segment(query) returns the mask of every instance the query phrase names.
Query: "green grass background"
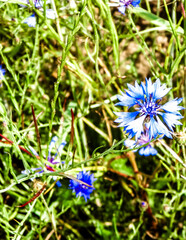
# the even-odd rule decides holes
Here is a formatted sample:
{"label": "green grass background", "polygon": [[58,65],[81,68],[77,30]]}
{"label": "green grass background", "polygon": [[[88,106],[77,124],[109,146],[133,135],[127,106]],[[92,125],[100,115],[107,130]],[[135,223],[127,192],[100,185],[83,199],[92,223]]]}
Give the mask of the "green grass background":
{"label": "green grass background", "polygon": [[[0,133],[12,141],[14,145],[8,144],[2,137],[0,144],[0,239],[31,239],[68,239],[102,239],[106,240],[127,239],[169,239],[182,240],[186,239],[185,204],[186,185],[184,177],[186,156],[185,147],[186,143],[185,112],[182,121],[183,125],[176,127],[173,139],[165,139],[154,144],[158,150],[158,156],[143,157],[130,151],[123,146],[123,142],[126,137],[122,130],[113,122],[116,118],[113,111],[127,110],[115,106],[117,93],[127,87],[127,83],[141,82],[150,76],[154,82],[157,77],[171,89],[165,100],[183,96],[182,106],[186,107],[186,84],[185,77],[186,55],[186,21],[184,17],[183,6],[186,10],[186,1],[152,1],[142,0],[139,8],[128,8],[124,17],[116,8],[110,8],[107,0],[86,0],[82,1],[52,0],[49,6],[55,10],[58,17],[54,20],[48,20],[41,11],[32,7],[22,8],[19,1],[9,0],[0,0],[0,63],[6,71],[0,90]],[[46,194],[42,193],[36,200],[22,208],[17,207],[32,198],[37,191],[29,176],[25,177],[20,171],[37,167],[44,167],[50,141],[55,134],[59,139],[57,145],[66,140],[67,144],[59,158],[66,163],[56,167],[56,173],[45,173],[37,177],[36,173],[31,174],[47,185],[47,189],[51,188]],[[89,201],[85,202],[83,198],[77,198],[68,187],[69,181],[65,174],[75,176],[81,170],[91,171],[97,179],[94,185],[95,189]],[[23,21],[35,11],[37,18],[36,28],[28,27]],[[30,144],[40,154],[40,159],[32,157],[20,149],[19,144],[27,150]],[[31,106],[33,106],[37,121],[41,145],[38,145]],[[53,184],[52,174],[58,176],[63,186],[59,188]],[[74,121],[72,121],[72,110],[74,114]]]}

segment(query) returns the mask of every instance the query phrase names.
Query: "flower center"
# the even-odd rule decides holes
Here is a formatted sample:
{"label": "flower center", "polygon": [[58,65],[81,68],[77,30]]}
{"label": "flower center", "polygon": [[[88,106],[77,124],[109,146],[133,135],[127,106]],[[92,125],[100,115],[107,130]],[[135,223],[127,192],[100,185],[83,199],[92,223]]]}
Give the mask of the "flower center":
{"label": "flower center", "polygon": [[145,97],[145,101],[142,103],[141,104],[141,109],[142,115],[146,114],[146,115],[151,117],[157,115],[157,110],[158,110],[160,106],[159,103],[160,101],[155,102],[153,99],[151,95],[147,98],[148,97]]}
{"label": "flower center", "polygon": [[147,143],[149,143],[150,139],[149,141],[149,136],[146,134],[142,134],[140,138],[139,140],[138,138],[138,141],[139,145],[143,145]]}
{"label": "flower center", "polygon": [[149,103],[148,101],[145,105],[146,111],[150,116],[151,114],[155,115],[156,113],[157,108],[156,103],[151,102],[151,99]]}

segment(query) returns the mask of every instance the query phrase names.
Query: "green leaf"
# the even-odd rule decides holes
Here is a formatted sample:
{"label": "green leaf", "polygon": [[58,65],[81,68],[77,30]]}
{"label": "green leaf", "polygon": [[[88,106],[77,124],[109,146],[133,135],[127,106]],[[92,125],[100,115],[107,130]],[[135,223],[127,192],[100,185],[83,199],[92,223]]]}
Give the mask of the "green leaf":
{"label": "green leaf", "polygon": [[[164,31],[168,31],[172,33],[172,29],[171,29],[169,21],[166,20],[145,10],[139,7],[137,8],[133,8],[132,11],[133,13],[142,18],[157,26],[161,27],[161,30]],[[179,34],[183,35],[184,33],[184,31],[182,27],[178,26],[173,24],[174,29],[176,29],[176,32]]]}
{"label": "green leaf", "polygon": [[127,166],[127,161],[129,160],[121,158],[119,159],[114,160],[111,164],[111,167],[116,170],[121,172],[122,173],[126,174],[130,176],[133,176],[134,175],[133,170],[131,166]]}
{"label": "green leaf", "polygon": [[0,114],[3,114],[1,115],[6,116],[6,110],[3,104],[0,102]]}

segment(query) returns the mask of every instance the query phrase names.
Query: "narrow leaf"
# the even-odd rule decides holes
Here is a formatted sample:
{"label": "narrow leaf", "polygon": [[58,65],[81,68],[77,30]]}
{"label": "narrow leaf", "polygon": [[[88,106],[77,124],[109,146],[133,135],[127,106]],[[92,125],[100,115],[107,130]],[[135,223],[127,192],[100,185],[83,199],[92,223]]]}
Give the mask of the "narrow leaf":
{"label": "narrow leaf", "polygon": [[70,141],[71,145],[73,145],[74,137],[74,113],[72,109],[71,110],[71,136]]}
{"label": "narrow leaf", "polygon": [[[132,8],[132,12],[135,13],[135,14],[143,19],[144,19],[150,22],[151,23],[155,24],[154,25],[162,27],[162,30],[166,30],[170,32],[172,32],[169,21],[166,20],[154,14],[150,13],[146,10],[139,7],[137,8]],[[178,26],[177,27],[174,23],[173,26],[175,30],[176,28],[176,32],[179,34],[182,34],[183,36],[184,32],[184,31],[182,27]]]}
{"label": "narrow leaf", "polygon": [[32,111],[34,122],[36,132],[37,140],[39,148],[40,153],[41,153],[41,149],[40,136],[37,123],[37,119],[36,119],[34,110],[33,105],[31,105]]}

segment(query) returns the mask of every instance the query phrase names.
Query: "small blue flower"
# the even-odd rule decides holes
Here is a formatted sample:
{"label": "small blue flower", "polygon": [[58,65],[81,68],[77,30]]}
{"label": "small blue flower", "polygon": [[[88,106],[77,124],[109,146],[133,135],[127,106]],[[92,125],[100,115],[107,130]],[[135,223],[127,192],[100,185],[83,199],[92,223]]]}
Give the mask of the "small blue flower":
{"label": "small blue flower", "polygon": [[2,80],[4,75],[5,75],[6,70],[2,68],[2,65],[0,65],[0,80]]}
{"label": "small blue flower", "polygon": [[140,2],[140,0],[111,0],[112,3],[109,3],[109,5],[114,7],[118,7],[118,11],[122,13],[124,16],[125,14],[126,8],[127,8],[131,5],[135,7],[138,7]]}
{"label": "small blue flower", "polygon": [[66,144],[66,141],[63,141],[59,146],[57,150],[57,151],[54,156],[51,156],[51,152],[52,150],[55,146],[55,144],[58,139],[58,137],[56,136],[54,136],[51,141],[49,145],[48,157],[48,161],[53,164],[57,164],[61,162],[59,160],[55,160],[58,154],[62,154],[61,153],[63,149]]}
{"label": "small blue flower", "polygon": [[36,18],[35,14],[34,14],[30,16],[25,19],[24,23],[28,25],[30,27],[35,27],[36,25]]}
{"label": "small blue flower", "polygon": [[124,127],[124,131],[128,134],[129,139],[135,136],[137,142],[141,135],[144,131],[144,127],[148,122],[149,136],[149,140],[154,139],[159,135],[167,136],[168,138],[172,138],[173,127],[176,125],[182,125],[178,120],[183,118],[179,111],[180,110],[185,109],[181,106],[177,106],[182,102],[182,98],[179,99],[177,98],[168,102],[163,105],[159,104],[162,100],[162,99],[170,90],[170,88],[166,88],[165,83],[161,86],[159,78],[153,85],[150,79],[146,79],[146,84],[142,83],[139,86],[136,80],[135,87],[127,83],[129,90],[120,93],[123,95],[117,95],[117,97],[120,102],[115,105],[123,106],[134,107],[135,112],[114,112],[119,117],[114,121],[121,124],[117,127]]}
{"label": "small blue flower", "polygon": [[93,177],[95,176],[89,172],[82,171],[77,174],[77,179],[82,181],[83,182],[87,183],[89,185],[93,187],[89,187],[78,182],[72,179],[70,181],[69,187],[76,193],[76,197],[80,196],[84,197],[85,201],[90,198],[90,194],[92,193],[95,188],[92,186],[94,181],[97,180]]}
{"label": "small blue flower", "polygon": [[49,19],[55,19],[56,17],[56,15],[53,9],[46,9],[46,17]]}
{"label": "small blue flower", "polygon": [[[34,14],[28,17],[24,22],[25,23],[30,27],[35,27],[36,25],[36,19],[35,12]],[[40,0],[33,0],[33,3],[35,7],[36,8],[43,12],[45,10],[42,8],[44,5],[44,1]],[[46,17],[49,19],[55,19],[56,17],[55,11],[52,9],[46,9]],[[28,0],[22,0],[22,3],[30,5],[30,1]],[[50,3],[50,0],[47,0],[46,3],[46,4]],[[22,5],[20,6],[24,7],[26,6]]]}
{"label": "small blue flower", "polygon": [[[43,1],[41,0],[33,0],[33,2],[36,8],[38,8],[38,9],[44,6],[44,0]],[[47,4],[51,2],[50,0],[47,0],[46,3]],[[28,1],[29,3],[29,0]]]}
{"label": "small blue flower", "polygon": [[[32,1],[33,4],[34,4],[35,8],[39,8],[38,9],[43,7],[44,3],[44,0],[32,0],[34,1],[31,0],[23,0],[18,1],[24,4],[22,5],[23,4],[19,4],[20,6],[25,7],[27,7],[24,5],[30,5],[30,3]],[[52,1],[48,0],[46,2],[46,4],[51,3],[51,2]]]}
{"label": "small blue flower", "polygon": [[[136,141],[132,140],[129,139],[125,140],[124,145],[131,148],[132,150],[132,148],[141,146],[145,144],[149,143],[148,145],[139,149],[139,153],[141,155],[148,156],[153,155],[157,155],[158,152],[157,151],[153,146],[153,143],[150,143],[148,128],[145,128],[145,132],[141,134],[140,138],[139,138],[136,143]],[[138,151],[138,150],[134,150],[134,152]]]}
{"label": "small blue flower", "polygon": [[[51,141],[49,145],[48,158],[48,162],[52,163],[53,164],[59,164],[60,162],[60,161],[56,159],[57,155],[61,153],[62,151],[62,150],[66,144],[66,141],[63,141],[59,146],[55,155],[53,157],[51,154],[52,149],[55,147],[55,144],[58,139],[57,136],[54,136]],[[37,173],[39,174],[44,172],[44,170],[40,167],[38,168],[32,168],[30,172],[30,170],[24,170],[20,172],[27,175],[30,173],[35,171],[42,170]],[[37,157],[39,157],[38,153],[35,150],[35,149],[30,146],[29,147],[29,148],[33,154]],[[53,172],[54,170],[50,165],[46,165],[46,169]],[[59,187],[63,186],[62,185],[59,180],[58,182],[57,180],[56,185]],[[57,176],[53,176],[54,182],[57,178]],[[32,180],[35,178],[30,179]],[[62,163],[64,163],[63,161]]]}

